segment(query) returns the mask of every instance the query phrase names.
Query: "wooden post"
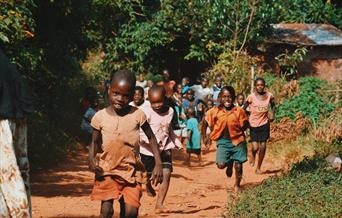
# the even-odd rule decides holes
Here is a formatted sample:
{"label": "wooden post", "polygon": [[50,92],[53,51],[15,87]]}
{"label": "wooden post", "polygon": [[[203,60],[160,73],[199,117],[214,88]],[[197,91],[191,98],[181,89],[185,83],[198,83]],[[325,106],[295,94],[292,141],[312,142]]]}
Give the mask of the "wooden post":
{"label": "wooden post", "polygon": [[254,80],[255,74],[254,65],[252,65],[251,68],[251,95],[253,93],[254,89]]}

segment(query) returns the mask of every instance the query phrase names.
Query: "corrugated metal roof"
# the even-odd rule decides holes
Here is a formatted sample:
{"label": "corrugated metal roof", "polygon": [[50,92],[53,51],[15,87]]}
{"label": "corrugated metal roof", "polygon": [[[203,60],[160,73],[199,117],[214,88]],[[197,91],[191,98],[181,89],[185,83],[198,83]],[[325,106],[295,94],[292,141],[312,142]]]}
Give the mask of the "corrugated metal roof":
{"label": "corrugated metal roof", "polygon": [[272,24],[273,31],[273,35],[267,42],[271,43],[284,44],[306,45],[311,46],[325,45],[326,46],[337,46],[342,45],[342,31],[335,27],[331,25],[327,24],[299,24],[296,23],[292,24]]}

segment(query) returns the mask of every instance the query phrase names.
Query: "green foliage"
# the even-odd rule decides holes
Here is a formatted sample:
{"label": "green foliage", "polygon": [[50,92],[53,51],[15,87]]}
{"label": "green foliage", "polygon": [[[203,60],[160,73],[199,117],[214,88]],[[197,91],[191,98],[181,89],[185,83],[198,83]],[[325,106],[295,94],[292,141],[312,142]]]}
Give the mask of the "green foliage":
{"label": "green foliage", "polygon": [[31,32],[32,32],[34,26],[34,22],[32,17],[31,8],[34,7],[34,1],[30,0],[18,1],[11,0],[5,1],[1,0],[0,3],[0,43],[7,43],[14,44],[19,41],[33,36]]}
{"label": "green foliage", "polygon": [[297,48],[292,54],[289,54],[287,50],[286,51],[285,53],[281,54],[274,58],[278,61],[278,63],[282,70],[282,75],[287,76],[293,76],[297,75],[298,71],[297,68],[297,64],[298,64],[303,61],[303,60],[305,56],[308,51],[307,48],[303,47],[299,47],[301,48]]}
{"label": "green foliage", "polygon": [[295,118],[297,112],[301,112],[305,116],[316,122],[319,120],[320,116],[328,116],[330,112],[334,110],[335,106],[331,103],[327,102],[324,98],[319,92],[320,89],[325,82],[325,81],[312,77],[304,77],[299,79],[299,84],[300,90],[299,94],[284,100],[284,102],[277,108],[276,119],[280,120],[281,118],[286,117],[293,119]]}
{"label": "green foliage", "polygon": [[265,182],[261,185],[251,189],[246,190],[240,194],[239,199],[233,204],[228,205],[227,217],[337,217],[341,215],[342,207],[340,203],[342,200],[342,174],[337,172],[325,170],[326,166],[324,159],[306,159],[294,166],[288,176],[270,179]]}
{"label": "green foliage", "polygon": [[146,74],[145,78],[146,80],[150,80],[154,83],[157,83],[163,80],[163,78],[161,74],[155,74],[149,73],[147,74]]}
{"label": "green foliage", "polygon": [[221,75],[224,80],[224,84],[231,85],[234,87],[237,93],[241,92],[247,95],[251,89],[251,66],[253,65],[253,61],[251,57],[245,54],[232,51],[229,46],[228,46],[224,52],[222,52],[218,59],[218,63],[214,65],[210,71],[210,75],[213,79],[217,74]]}

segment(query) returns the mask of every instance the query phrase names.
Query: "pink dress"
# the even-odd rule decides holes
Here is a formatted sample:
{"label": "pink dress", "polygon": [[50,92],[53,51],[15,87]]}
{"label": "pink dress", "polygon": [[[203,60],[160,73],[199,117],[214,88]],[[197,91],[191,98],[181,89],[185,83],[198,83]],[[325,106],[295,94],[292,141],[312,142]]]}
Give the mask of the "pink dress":
{"label": "pink dress", "polygon": [[264,100],[262,100],[258,99],[254,93],[248,96],[246,100],[249,104],[250,111],[249,122],[251,127],[259,127],[264,125],[268,123],[268,112],[271,100],[274,98],[272,93],[268,92],[265,93],[266,97]]}
{"label": "pink dress", "polygon": [[[174,132],[171,127],[171,121],[173,117],[174,112],[171,106],[166,113],[160,114],[156,113],[153,109],[148,107],[143,107],[145,108],[141,108],[147,117],[147,121],[150,125],[152,130],[155,135],[161,151],[167,150],[175,148],[182,148],[182,144],[177,138]],[[141,129],[140,134],[140,153],[149,156],[153,156],[152,150],[149,145],[149,140],[145,134]]]}

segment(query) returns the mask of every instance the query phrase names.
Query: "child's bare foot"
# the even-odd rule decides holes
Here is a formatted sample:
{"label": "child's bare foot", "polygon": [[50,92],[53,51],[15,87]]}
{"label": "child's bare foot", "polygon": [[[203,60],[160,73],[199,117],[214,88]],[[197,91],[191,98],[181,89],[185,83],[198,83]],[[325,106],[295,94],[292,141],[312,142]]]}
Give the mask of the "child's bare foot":
{"label": "child's bare foot", "polygon": [[227,165],[226,169],[226,173],[227,177],[231,177],[233,172],[233,162],[229,162]]}
{"label": "child's bare foot", "polygon": [[249,163],[251,167],[254,167],[255,163],[255,160],[250,160]]}
{"label": "child's bare foot", "polygon": [[146,191],[148,196],[152,197],[156,196],[156,192],[155,191],[150,183],[149,182],[146,186]]}
{"label": "child's bare foot", "polygon": [[255,172],[257,174],[263,174],[263,173],[260,169],[256,169]]}
{"label": "child's bare foot", "polygon": [[155,214],[168,213],[170,213],[170,210],[167,208],[163,206],[159,207],[156,207],[155,210]]}

